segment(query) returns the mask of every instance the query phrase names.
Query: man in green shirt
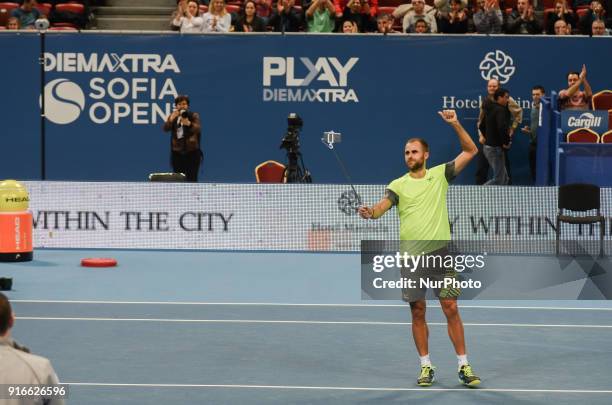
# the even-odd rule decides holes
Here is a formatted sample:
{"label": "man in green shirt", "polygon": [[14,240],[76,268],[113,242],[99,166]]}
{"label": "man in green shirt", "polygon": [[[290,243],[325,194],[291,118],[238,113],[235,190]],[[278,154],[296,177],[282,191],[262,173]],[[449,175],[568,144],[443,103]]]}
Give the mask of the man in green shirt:
{"label": "man in green shirt", "polygon": [[306,11],[306,17],[308,28],[308,32],[328,33],[333,32],[335,25],[335,21],[334,17],[335,13],[335,9],[331,0],[313,0]]}
{"label": "man in green shirt", "polygon": [[[420,138],[409,139],[405,146],[405,160],[410,172],[390,183],[386,190],[385,197],[372,207],[364,206],[359,208],[359,215],[365,219],[378,219],[395,205],[400,219],[400,241],[424,241],[417,249],[426,253],[439,252],[438,248],[450,241],[450,227],[447,210],[446,195],[449,183],[457,176],[478,153],[478,149],[470,136],[459,122],[455,110],[444,110],[438,114],[456,131],[461,147],[461,152],[453,161],[427,169],[426,162],[429,157],[429,150],[427,142]],[[457,306],[458,289],[450,293],[442,294],[436,290],[440,303],[447,320],[449,336],[454,346],[457,355],[459,368],[458,372],[460,381],[465,385],[474,386],[480,384],[480,378],[474,374],[467,360],[465,345],[463,325]],[[410,303],[412,318],[412,331],[415,343],[421,362],[421,372],[417,381],[418,386],[430,386],[434,380],[434,369],[429,358],[428,341],[428,329],[425,318],[426,302],[424,298],[413,299],[403,296]]]}

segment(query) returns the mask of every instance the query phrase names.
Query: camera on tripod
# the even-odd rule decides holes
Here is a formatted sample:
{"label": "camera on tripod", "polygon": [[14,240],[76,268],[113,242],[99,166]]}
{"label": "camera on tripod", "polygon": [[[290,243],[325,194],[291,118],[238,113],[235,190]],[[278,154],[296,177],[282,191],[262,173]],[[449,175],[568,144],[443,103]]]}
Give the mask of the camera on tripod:
{"label": "camera on tripod", "polygon": [[299,152],[299,132],[303,126],[303,121],[300,116],[295,113],[290,113],[287,120],[288,122],[288,127],[286,135],[282,139],[280,147],[282,149],[286,149],[288,152],[294,150]]}
{"label": "camera on tripod", "polygon": [[311,183],[312,179],[309,172],[304,165],[302,155],[300,151],[299,133],[303,126],[303,119],[296,113],[290,113],[287,120],[288,122],[288,128],[286,133],[281,142],[280,149],[286,149],[287,153],[288,163],[285,170],[286,183]]}

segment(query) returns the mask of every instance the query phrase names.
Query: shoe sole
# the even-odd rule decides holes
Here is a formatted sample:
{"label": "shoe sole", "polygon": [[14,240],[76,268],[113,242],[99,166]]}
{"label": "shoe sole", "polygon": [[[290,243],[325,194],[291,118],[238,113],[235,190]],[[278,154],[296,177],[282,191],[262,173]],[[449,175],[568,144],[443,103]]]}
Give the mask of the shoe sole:
{"label": "shoe sole", "polygon": [[417,386],[423,387],[427,387],[431,386],[435,382],[435,378],[429,383],[417,383]]}
{"label": "shoe sole", "polygon": [[469,383],[467,383],[459,379],[459,382],[463,384],[464,386],[471,387],[475,387],[481,384],[481,380],[475,380]]}

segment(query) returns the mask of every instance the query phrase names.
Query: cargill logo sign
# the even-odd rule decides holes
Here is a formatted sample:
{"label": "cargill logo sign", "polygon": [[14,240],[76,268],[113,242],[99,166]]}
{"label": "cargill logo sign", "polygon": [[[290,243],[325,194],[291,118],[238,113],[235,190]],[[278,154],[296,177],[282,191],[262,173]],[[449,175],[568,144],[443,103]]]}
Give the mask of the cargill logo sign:
{"label": "cargill logo sign", "polygon": [[582,128],[589,128],[601,134],[608,130],[608,111],[583,111],[567,110],[561,112],[562,129],[565,133],[575,129]]}

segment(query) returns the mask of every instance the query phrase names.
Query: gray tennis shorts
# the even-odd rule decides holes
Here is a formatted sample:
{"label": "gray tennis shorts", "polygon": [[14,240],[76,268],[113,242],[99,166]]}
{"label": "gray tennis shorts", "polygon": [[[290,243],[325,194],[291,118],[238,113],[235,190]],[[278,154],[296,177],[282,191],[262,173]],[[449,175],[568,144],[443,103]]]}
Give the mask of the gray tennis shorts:
{"label": "gray tennis shorts", "polygon": [[414,287],[406,287],[402,288],[402,299],[407,302],[413,302],[426,299],[427,290],[431,288],[437,298],[441,299],[450,298],[456,298],[460,296],[461,292],[460,288],[445,287],[443,286],[445,279],[456,278],[456,271],[452,268],[446,268],[443,264],[444,260],[440,260],[437,258],[444,258],[451,255],[446,247],[424,255],[422,259],[427,259],[422,265],[412,271],[413,269],[402,267],[400,272],[403,279],[410,279],[415,281]]}

